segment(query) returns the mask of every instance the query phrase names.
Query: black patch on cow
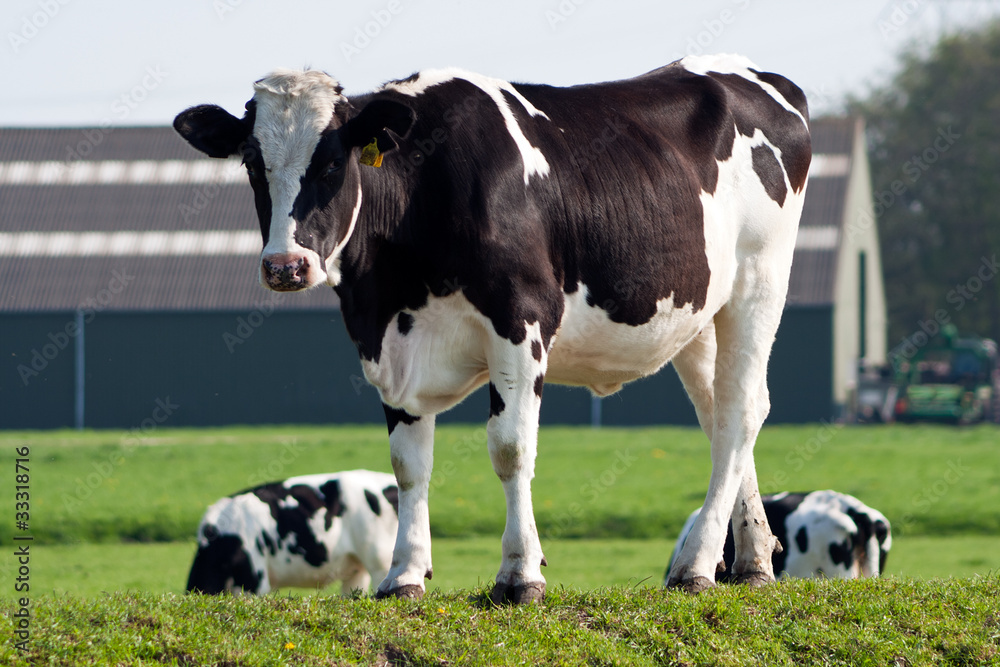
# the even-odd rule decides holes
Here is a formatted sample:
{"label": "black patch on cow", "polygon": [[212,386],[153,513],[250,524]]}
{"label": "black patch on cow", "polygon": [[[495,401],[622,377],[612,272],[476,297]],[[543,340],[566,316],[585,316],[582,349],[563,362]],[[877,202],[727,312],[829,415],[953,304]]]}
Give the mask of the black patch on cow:
{"label": "black patch on cow", "polygon": [[768,196],[782,207],[787,194],[787,189],[782,168],[770,147],[766,145],[760,145],[751,148],[753,169],[759,178]]}
{"label": "black patch on cow", "polygon": [[875,533],[874,527],[871,517],[867,513],[861,512],[852,507],[848,507],[845,513],[849,516],[856,526],[857,541],[862,544],[867,543]]}
{"label": "black patch on cow", "polygon": [[255,594],[259,588],[261,576],[253,570],[250,559],[240,538],[233,535],[221,535],[210,541],[208,545],[199,548],[194,559],[186,586],[186,591],[190,593],[220,594],[227,592],[226,582],[232,578],[234,588],[239,588]]}
{"label": "black patch on cow", "polygon": [[809,120],[809,114],[807,100],[806,96],[802,90],[792,82],[783,76],[769,72],[762,72],[751,68],[750,71],[754,72],[760,80],[771,85],[780,92],[785,99],[802,114],[803,118]]}
{"label": "black patch on cow", "polygon": [[845,569],[849,569],[854,563],[854,547],[852,537],[848,537],[844,542],[840,543],[834,542],[829,545],[829,552],[831,559],[834,564],[842,564]]}
{"label": "black patch on cow", "polygon": [[400,312],[397,318],[397,328],[400,334],[404,336],[408,334],[412,330],[414,322],[414,318],[410,313]]}
{"label": "black patch on cow", "polygon": [[326,512],[324,520],[325,529],[329,530],[335,517],[342,517],[347,507],[342,502],[339,480],[331,480],[319,487],[324,499],[323,502]]}
{"label": "black patch on cow", "polygon": [[804,525],[796,532],[795,539],[796,545],[801,553],[805,554],[808,550],[809,544],[808,532]]}
{"label": "black patch on cow", "polygon": [[490,417],[497,417],[505,408],[505,403],[499,393],[494,384],[490,381],[489,386],[490,408]]}
{"label": "black patch on cow", "polygon": [[409,414],[404,410],[400,409],[392,408],[383,403],[383,407],[385,414],[388,432],[390,437],[398,424],[402,423],[406,425],[411,425],[421,418],[418,416],[413,416]]}
{"label": "black patch on cow", "polygon": [[540,340],[534,340],[531,344],[531,352],[532,356],[535,360],[540,362],[542,358],[542,344]]}
{"label": "black patch on cow", "polygon": [[398,507],[399,503],[398,496],[398,487],[395,485],[386,486],[382,491],[383,495],[392,507],[398,518]]}
{"label": "black patch on cow", "polygon": [[264,549],[265,547],[272,556],[277,553],[277,545],[268,532],[262,532],[259,536],[261,543],[260,553],[264,555]]}
{"label": "black patch on cow", "polygon": [[879,545],[879,573],[883,572],[885,563],[887,559],[887,552],[882,547],[888,535],[888,526],[881,520],[873,521],[871,515],[850,507],[845,511],[854,522],[858,531],[853,535],[855,558],[864,558],[867,546],[873,536]]}
{"label": "black patch on cow", "polygon": [[369,507],[376,516],[381,516],[381,507],[377,496],[369,490],[365,488],[364,492],[365,498]]}
{"label": "black patch on cow", "polygon": [[544,386],[544,374],[539,374],[536,378],[534,384],[534,392],[537,397],[541,399],[542,395]]}
{"label": "black patch on cow", "polygon": [[284,543],[291,537],[286,546],[290,552],[301,555],[306,562],[317,568],[328,559],[326,547],[317,540],[308,522],[320,508],[327,508],[327,527],[332,520],[330,514],[343,511],[339,503],[339,485],[335,480],[321,487],[320,492],[306,485],[295,485],[289,488],[282,483],[272,483],[255,488],[251,492],[268,505],[272,516],[277,524],[278,544]]}
{"label": "black patch on cow", "polygon": [[735,545],[731,522],[728,527],[726,539],[724,544],[723,557],[724,569],[720,572],[716,572],[716,581],[719,583],[732,583],[734,580],[732,569],[735,558]]}

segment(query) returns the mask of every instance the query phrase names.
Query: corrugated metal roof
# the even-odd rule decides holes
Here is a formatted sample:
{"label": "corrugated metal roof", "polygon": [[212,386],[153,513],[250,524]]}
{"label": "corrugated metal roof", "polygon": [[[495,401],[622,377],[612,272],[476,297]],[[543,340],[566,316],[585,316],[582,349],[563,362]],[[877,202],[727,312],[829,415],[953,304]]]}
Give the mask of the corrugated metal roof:
{"label": "corrugated metal roof", "polygon": [[0,129],[0,220],[0,270],[0,311],[43,311],[84,309],[119,310],[228,310],[249,312],[261,306],[280,309],[333,309],[338,299],[329,288],[318,288],[303,294],[279,295],[263,289],[257,282],[257,263],[261,244],[253,200],[237,162],[202,158],[168,127],[124,128]]}
{"label": "corrugated metal roof", "polygon": [[[92,302],[108,310],[251,310],[266,302],[275,308],[326,309],[336,307],[336,296],[323,287],[302,294],[276,295],[258,286],[256,278],[258,249],[251,248],[246,234],[256,234],[257,224],[252,198],[242,176],[233,176],[232,163],[204,159],[167,127],[126,127],[118,128],[0,129],[0,244],[37,249],[104,239],[120,250],[93,256],[82,252],[0,253],[0,311],[73,310]],[[838,233],[843,218],[848,170],[856,125],[853,118],[814,119],[812,126],[815,161],[810,179],[789,290],[789,306],[831,303]],[[211,238],[220,252],[209,256],[184,253],[192,238]],[[155,243],[164,243],[164,253],[141,254]],[[56,232],[70,233],[39,240],[29,235]],[[133,275],[117,293],[111,288]]]}

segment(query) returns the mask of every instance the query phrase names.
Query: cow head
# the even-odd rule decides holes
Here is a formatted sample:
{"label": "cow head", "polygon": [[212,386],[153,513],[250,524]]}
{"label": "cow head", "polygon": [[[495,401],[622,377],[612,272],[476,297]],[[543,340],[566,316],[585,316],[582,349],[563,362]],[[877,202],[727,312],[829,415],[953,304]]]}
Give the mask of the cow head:
{"label": "cow head", "polygon": [[177,115],[173,127],[195,148],[214,158],[242,156],[254,194],[263,242],[259,276],[264,287],[277,291],[297,291],[323,283],[335,285],[340,281],[340,254],[353,233],[362,203],[360,167],[357,159],[361,149],[374,143],[381,154],[397,148],[395,137],[406,136],[415,119],[411,108],[389,100],[373,100],[358,111],[342,93],[342,87],[324,72],[280,70],[256,82],[244,116],[239,119],[216,105],[199,105]]}

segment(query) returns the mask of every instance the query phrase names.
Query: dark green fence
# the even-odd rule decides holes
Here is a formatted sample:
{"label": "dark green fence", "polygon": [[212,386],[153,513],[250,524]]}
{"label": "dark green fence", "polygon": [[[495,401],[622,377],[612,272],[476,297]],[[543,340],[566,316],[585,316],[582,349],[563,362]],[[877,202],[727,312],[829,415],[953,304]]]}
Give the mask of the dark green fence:
{"label": "dark green fence", "polygon": [[[253,311],[240,313],[115,312],[0,315],[0,429],[26,429],[83,426],[94,428],[140,428],[153,425],[188,426],[267,423],[382,423],[383,415],[377,391],[364,380],[356,353],[337,311]],[[787,310],[772,356],[770,375],[772,406],[770,422],[807,422],[830,418],[832,411],[832,326],[829,308]],[[545,424],[591,424],[596,416],[604,425],[696,424],[695,414],[673,370],[667,369],[595,404],[585,389],[546,385],[541,418]],[[438,422],[485,422],[490,401],[482,388],[454,409],[438,417]]]}

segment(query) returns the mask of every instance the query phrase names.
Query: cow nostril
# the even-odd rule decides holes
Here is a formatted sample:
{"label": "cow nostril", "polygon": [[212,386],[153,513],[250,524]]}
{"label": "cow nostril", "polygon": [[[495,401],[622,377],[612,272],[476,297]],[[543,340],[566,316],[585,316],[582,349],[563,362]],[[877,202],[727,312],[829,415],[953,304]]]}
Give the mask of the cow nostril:
{"label": "cow nostril", "polygon": [[307,278],[310,266],[307,257],[298,257],[287,261],[267,259],[262,260],[264,276],[268,283],[275,285],[294,285],[302,282]]}

